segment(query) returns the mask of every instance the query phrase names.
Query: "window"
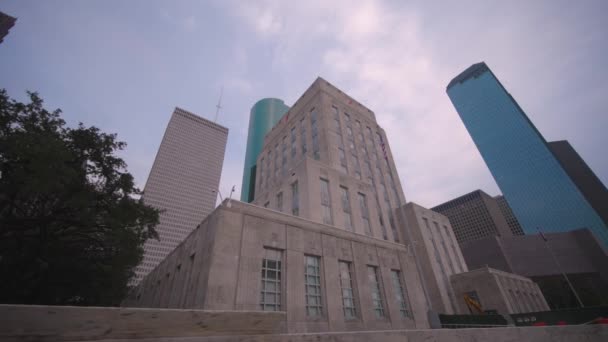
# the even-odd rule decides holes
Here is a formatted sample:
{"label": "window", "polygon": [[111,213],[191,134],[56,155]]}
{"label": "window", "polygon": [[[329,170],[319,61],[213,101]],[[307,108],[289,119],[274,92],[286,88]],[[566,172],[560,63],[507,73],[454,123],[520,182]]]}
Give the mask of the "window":
{"label": "window", "polygon": [[299,200],[298,187],[298,183],[297,181],[291,184],[292,198],[292,215],[297,216],[299,216]]}
{"label": "window", "polygon": [[340,189],[341,199],[344,217],[344,225],[345,229],[349,231],[353,231],[350,206],[348,190],[346,187],[341,186]]}
{"label": "window", "polygon": [[357,129],[361,130],[361,122],[357,120],[355,122]]}
{"label": "window", "polygon": [[320,159],[319,144],[318,130],[317,115],[316,111],[313,109],[310,114],[311,118],[312,143],[313,147],[313,157],[316,161]]}
{"label": "window", "polygon": [[266,183],[269,184],[269,181],[271,173],[271,164],[272,152],[268,152],[267,160],[266,175]]}
{"label": "window", "polygon": [[277,206],[278,210],[282,212],[283,210],[283,193],[281,192],[280,191],[277,195]]}
{"label": "window", "polygon": [[338,148],[340,161],[341,169],[344,173],[347,173],[348,169],[347,168],[347,162],[345,156],[345,152],[343,148]]}
{"label": "window", "polygon": [[275,165],[275,178],[278,179],[279,173],[279,146],[277,143],[275,146],[275,159],[274,157]]}
{"label": "window", "polygon": [[291,130],[290,135],[291,133],[291,156],[292,160],[294,160],[296,155],[296,149],[297,151],[296,144],[296,129],[294,126]]}
{"label": "window", "polygon": [[323,223],[331,225],[333,222],[331,214],[331,202],[329,190],[329,181],[324,179],[320,179],[321,197],[321,202],[323,219]]}
{"label": "window", "polygon": [[356,308],[354,300],[354,294],[352,282],[351,271],[351,262],[339,261],[339,272],[341,291],[342,295],[343,311],[345,319],[355,319],[357,316]]}
{"label": "window", "polygon": [[[395,242],[399,243],[400,241],[399,235],[397,230],[395,226],[394,218],[393,214],[389,212],[389,222],[394,239]],[[390,209],[389,210],[390,212]]]}
{"label": "window", "polygon": [[287,138],[286,136],[282,138],[282,164],[281,171],[283,176],[287,175],[286,174],[287,156],[287,146],[286,142]]}
{"label": "window", "polygon": [[268,208],[270,204],[270,203],[268,200],[264,205],[265,208]]}
{"label": "window", "polygon": [[306,144],[306,125],[305,118],[302,118],[300,121],[300,128],[301,142],[301,146],[302,156],[305,156],[307,151]]}
{"label": "window", "polygon": [[260,179],[259,184],[260,182],[260,187],[264,186],[263,185],[264,179],[264,160],[266,160],[262,157],[260,161]]}
{"label": "window", "polygon": [[374,266],[367,266],[368,274],[368,278],[370,282],[371,293],[372,297],[372,302],[374,311],[377,318],[382,318],[385,316],[384,313],[383,302],[380,287],[378,268]]}
{"label": "window", "polygon": [[262,262],[262,285],[260,306],[263,311],[281,311],[281,251],[269,248],[265,248],[264,253],[264,258]]}
{"label": "window", "polygon": [[350,115],[346,113],[344,113],[344,118],[347,123],[350,123]]}
{"label": "window", "polygon": [[317,317],[322,316],[322,301],[320,275],[320,257],[305,255],[305,290],[306,308],[307,316],[312,317]]}
{"label": "window", "polygon": [[369,216],[368,209],[366,201],[366,197],[363,193],[358,193],[358,196],[361,213],[362,217],[363,227],[365,234],[372,237],[372,233],[369,221]]}
{"label": "window", "polygon": [[396,270],[392,270],[391,273],[393,285],[394,289],[395,289],[396,301],[399,305],[401,316],[404,318],[410,317],[411,318],[413,317],[410,310],[409,311],[409,306],[407,298],[407,292],[405,287],[403,286],[400,271]]}
{"label": "window", "polygon": [[349,139],[351,139],[353,134],[351,127],[347,126],[346,131],[347,129],[347,133],[349,137]]}

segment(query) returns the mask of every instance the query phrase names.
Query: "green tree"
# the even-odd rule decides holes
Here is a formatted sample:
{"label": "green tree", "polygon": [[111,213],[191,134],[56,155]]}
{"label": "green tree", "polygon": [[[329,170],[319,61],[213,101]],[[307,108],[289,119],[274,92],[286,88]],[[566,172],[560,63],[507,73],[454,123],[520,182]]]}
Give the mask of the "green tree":
{"label": "green tree", "polygon": [[67,128],[59,110],[50,112],[43,108],[43,100],[35,93],[28,93],[30,103],[21,103],[9,98],[5,89],[0,90],[0,303],[94,305],[118,305],[128,290],[128,281],[134,274],[133,269],[142,259],[144,242],[149,238],[159,238],[154,228],[158,222],[158,210],[145,205],[138,197],[142,193],[135,187],[132,175],[127,171],[125,162],[115,154],[127,145],[116,140],[116,135],[103,133],[97,127],[85,127],[82,123],[76,128]]}

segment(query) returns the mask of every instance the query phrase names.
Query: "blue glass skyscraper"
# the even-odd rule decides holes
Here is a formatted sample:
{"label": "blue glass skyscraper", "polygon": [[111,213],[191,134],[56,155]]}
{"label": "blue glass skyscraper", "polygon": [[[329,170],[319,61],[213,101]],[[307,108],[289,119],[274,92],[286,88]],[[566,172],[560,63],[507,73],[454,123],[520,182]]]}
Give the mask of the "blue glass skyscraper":
{"label": "blue glass skyscraper", "polygon": [[523,228],[525,234],[536,234],[540,228],[543,232],[561,232],[585,227],[593,231],[596,237],[608,248],[608,231],[600,217],[578,189],[551,151],[546,141],[524,112],[491,71],[486,64],[482,62],[471,66],[451,81],[447,87],[447,93],[493,176]]}

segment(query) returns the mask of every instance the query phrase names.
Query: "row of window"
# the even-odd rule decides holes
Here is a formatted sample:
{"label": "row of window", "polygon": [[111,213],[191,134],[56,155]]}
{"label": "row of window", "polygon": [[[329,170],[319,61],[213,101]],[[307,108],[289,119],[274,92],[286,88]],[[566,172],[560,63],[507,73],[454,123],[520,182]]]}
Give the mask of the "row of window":
{"label": "row of window", "polygon": [[[281,301],[282,277],[282,251],[277,249],[265,248],[262,262],[260,308],[265,311],[280,311],[282,307]],[[305,255],[304,264],[305,307],[307,316],[313,318],[322,317],[324,313],[323,308],[323,300],[321,262],[321,256]],[[339,280],[343,313],[346,320],[358,319],[360,309],[355,295],[356,291],[353,273],[352,263],[347,261],[339,261]],[[367,276],[371,290],[369,294],[372,302],[372,308],[377,318],[386,318],[386,311],[379,268],[377,266],[367,265]],[[394,300],[399,306],[400,313],[403,318],[412,318],[406,289],[402,281],[400,270],[391,270],[391,280],[395,296]]]}

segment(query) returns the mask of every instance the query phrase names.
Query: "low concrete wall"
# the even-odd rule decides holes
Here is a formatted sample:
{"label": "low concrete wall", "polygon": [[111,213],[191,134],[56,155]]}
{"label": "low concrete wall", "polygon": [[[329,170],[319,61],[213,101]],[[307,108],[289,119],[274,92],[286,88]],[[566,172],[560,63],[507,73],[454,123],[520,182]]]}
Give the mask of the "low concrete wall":
{"label": "low concrete wall", "polygon": [[130,308],[52,306],[0,305],[0,341],[86,341],[120,339],[158,338],[203,336],[275,334],[285,332],[285,312],[216,311]]}

